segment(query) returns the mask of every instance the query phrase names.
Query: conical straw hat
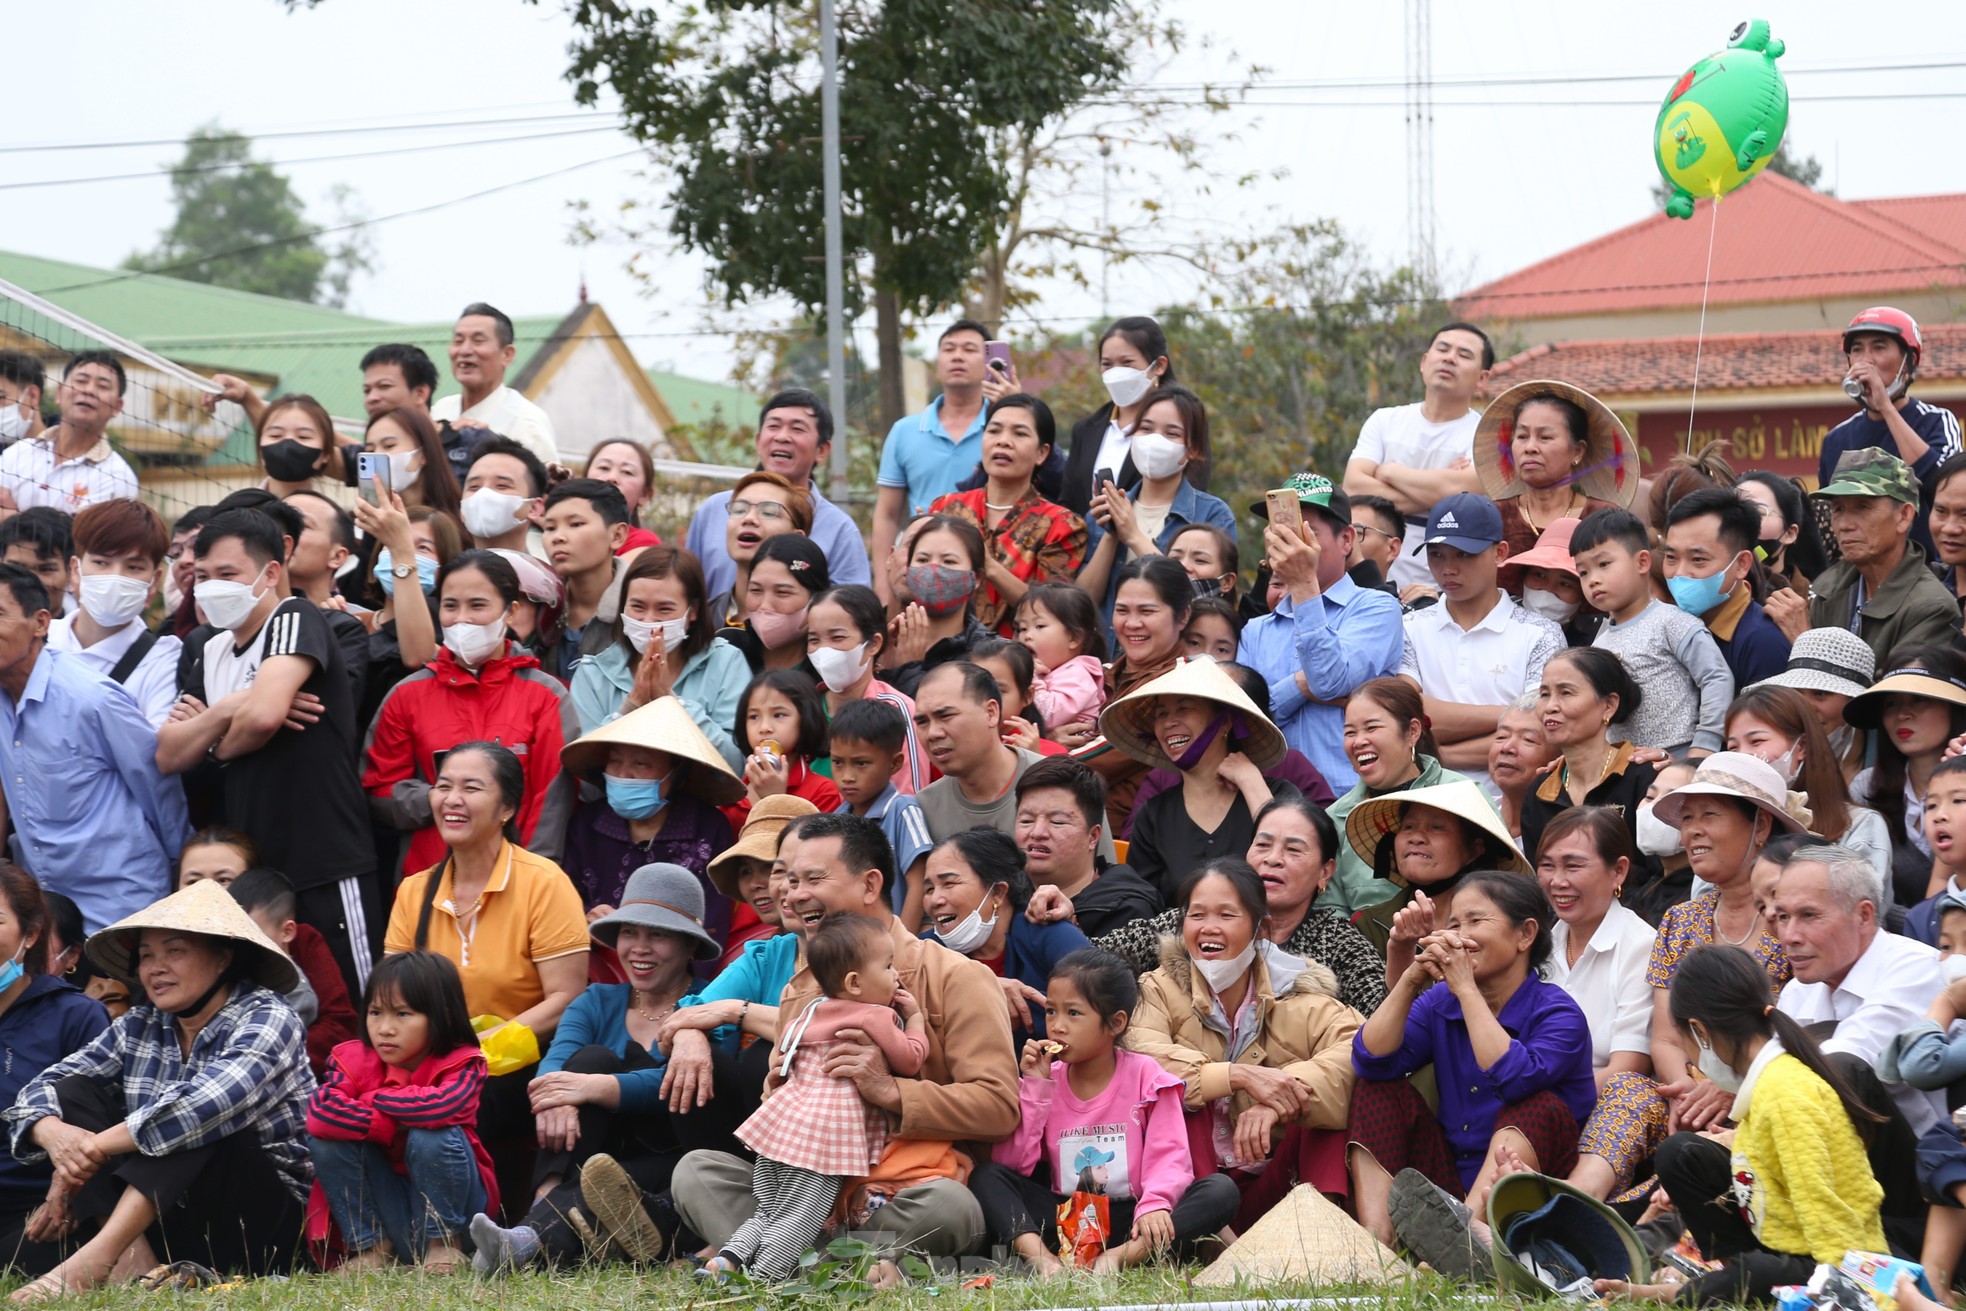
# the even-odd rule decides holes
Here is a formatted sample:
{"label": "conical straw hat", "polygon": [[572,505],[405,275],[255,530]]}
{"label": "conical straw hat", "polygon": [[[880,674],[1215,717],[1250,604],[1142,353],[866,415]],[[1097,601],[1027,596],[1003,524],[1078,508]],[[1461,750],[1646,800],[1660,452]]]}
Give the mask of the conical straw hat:
{"label": "conical straw hat", "polygon": [[230,940],[236,952],[251,958],[250,974],[256,981],[283,995],[297,989],[301,974],[290,958],[262,932],[257,924],[222,885],[213,880],[201,880],[90,936],[85,943],[86,954],[105,973],[138,989],[134,964],[138,935],[145,929],[172,930]]}
{"label": "conical straw hat", "polygon": [[1246,1284],[1258,1288],[1286,1281],[1322,1284],[1389,1284],[1414,1278],[1414,1270],[1309,1184],[1300,1184],[1193,1279],[1198,1287],[1220,1287]]}
{"label": "conical straw hat", "polygon": [[692,765],[679,788],[716,805],[732,805],[745,795],[746,788],[676,697],[666,695],[584,735],[563,748],[562,763],[568,772],[581,776],[600,774],[605,766],[610,746],[627,745],[659,751]]}
{"label": "conical straw hat", "polygon": [[1491,839],[1484,866],[1526,874],[1534,873],[1496,811],[1478,785],[1463,777],[1445,782],[1393,792],[1357,803],[1347,820],[1346,835],[1356,854],[1370,867],[1374,867],[1380,844],[1400,827],[1406,804],[1426,805],[1473,824]]}
{"label": "conical straw hat", "polygon": [[1629,509],[1637,496],[1640,477],[1639,450],[1622,422],[1605,404],[1579,387],[1555,380],[1536,380],[1519,383],[1500,394],[1485,408],[1473,439],[1473,459],[1484,493],[1497,502],[1523,494],[1528,489],[1516,471],[1510,447],[1517,411],[1525,404],[1539,397],[1555,397],[1580,406],[1587,418],[1586,451],[1571,481],[1589,497]]}
{"label": "conical straw hat", "polygon": [[1232,722],[1225,731],[1242,739],[1239,749],[1261,770],[1271,769],[1282,760],[1288,746],[1282,733],[1215,661],[1204,658],[1178,660],[1171,670],[1110,703],[1099,717],[1100,732],[1119,750],[1153,768],[1176,768],[1153,733],[1151,700],[1158,698],[1183,696],[1210,701],[1242,716],[1240,724]]}

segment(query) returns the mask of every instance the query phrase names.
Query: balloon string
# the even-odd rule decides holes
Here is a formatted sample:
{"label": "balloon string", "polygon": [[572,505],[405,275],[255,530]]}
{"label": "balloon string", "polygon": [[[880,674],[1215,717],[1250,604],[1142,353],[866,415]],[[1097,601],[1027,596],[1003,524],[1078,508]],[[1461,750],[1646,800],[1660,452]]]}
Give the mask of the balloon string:
{"label": "balloon string", "polygon": [[1696,411],[1700,371],[1703,349],[1704,331],[1711,280],[1711,273],[1720,196],[1716,195],[1711,202],[1711,222],[1698,332],[1686,441],[1686,452],[1692,453],[1694,441],[1694,416]]}

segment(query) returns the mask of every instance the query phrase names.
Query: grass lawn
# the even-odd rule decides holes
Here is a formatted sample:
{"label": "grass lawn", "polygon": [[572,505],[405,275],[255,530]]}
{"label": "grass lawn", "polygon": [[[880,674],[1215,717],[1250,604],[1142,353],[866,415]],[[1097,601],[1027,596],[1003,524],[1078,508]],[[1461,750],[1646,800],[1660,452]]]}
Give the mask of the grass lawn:
{"label": "grass lawn", "polygon": [[612,1266],[486,1281],[467,1274],[438,1278],[411,1271],[356,1276],[308,1275],[289,1281],[254,1281],[234,1288],[187,1294],[145,1294],[126,1287],[70,1296],[49,1304],[61,1308],[115,1307],[120,1311],[144,1302],[223,1306],[228,1311],[440,1311],[488,1308],[528,1311],[680,1311],[765,1303],[849,1304],[875,1311],[927,1311],[940,1306],[982,1311],[1027,1311],[1038,1308],[1071,1308],[1310,1297],[1359,1298],[1365,1306],[1431,1308],[1494,1303],[1493,1294],[1458,1296],[1452,1287],[1427,1275],[1412,1286],[1376,1289],[1278,1284],[1256,1289],[1196,1288],[1189,1282],[1200,1267],[1158,1267],[1130,1271],[1112,1280],[1078,1275],[1048,1283],[999,1275],[992,1289],[964,1290],[954,1278],[876,1294],[861,1288],[820,1289],[817,1279],[774,1294],[709,1285],[685,1273]]}

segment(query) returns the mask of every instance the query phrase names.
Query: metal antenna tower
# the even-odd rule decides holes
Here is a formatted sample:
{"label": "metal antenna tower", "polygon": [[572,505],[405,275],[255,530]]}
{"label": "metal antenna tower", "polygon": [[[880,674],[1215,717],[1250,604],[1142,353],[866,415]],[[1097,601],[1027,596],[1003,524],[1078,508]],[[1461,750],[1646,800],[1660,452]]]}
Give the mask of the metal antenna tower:
{"label": "metal antenna tower", "polygon": [[1412,264],[1415,270],[1432,278],[1435,272],[1435,222],[1433,176],[1433,95],[1431,65],[1431,0],[1405,0],[1405,70],[1408,195],[1408,222]]}

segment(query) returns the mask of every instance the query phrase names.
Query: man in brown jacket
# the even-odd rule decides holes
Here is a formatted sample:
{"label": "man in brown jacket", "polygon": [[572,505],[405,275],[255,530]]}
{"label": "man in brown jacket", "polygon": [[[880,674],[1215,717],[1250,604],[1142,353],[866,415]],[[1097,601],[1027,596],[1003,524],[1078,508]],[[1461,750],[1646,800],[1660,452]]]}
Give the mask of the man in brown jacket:
{"label": "man in brown jacket", "polygon": [[[983,1145],[1010,1137],[1019,1113],[1017,1064],[1001,985],[988,967],[906,931],[890,912],[894,855],[878,822],[854,816],[823,814],[800,819],[796,839],[780,849],[787,889],[784,903],[808,933],[829,915],[854,912],[884,923],[893,937],[899,982],[922,1005],[930,1048],[919,1078],[895,1078],[872,1042],[840,1044],[828,1056],[827,1073],[854,1082],[865,1102],[889,1112],[895,1139]],[[984,1234],[981,1210],[967,1187],[951,1178],[937,1178],[899,1189],[865,1224],[894,1248],[931,1256],[961,1256],[977,1248]],[[721,1246],[756,1207],[750,1162],[724,1152],[693,1151],[678,1163],[670,1187],[676,1210],[686,1223],[713,1246]],[[779,1013],[789,1022],[821,993],[803,962],[784,990]]]}

